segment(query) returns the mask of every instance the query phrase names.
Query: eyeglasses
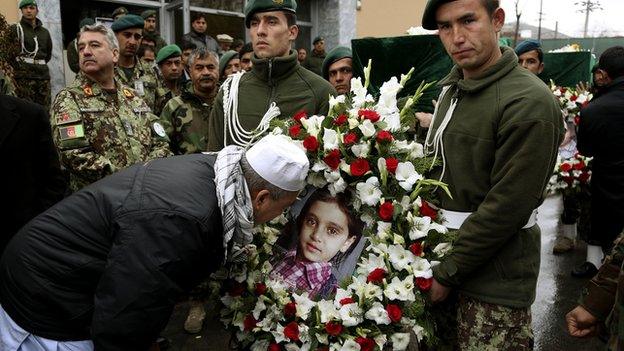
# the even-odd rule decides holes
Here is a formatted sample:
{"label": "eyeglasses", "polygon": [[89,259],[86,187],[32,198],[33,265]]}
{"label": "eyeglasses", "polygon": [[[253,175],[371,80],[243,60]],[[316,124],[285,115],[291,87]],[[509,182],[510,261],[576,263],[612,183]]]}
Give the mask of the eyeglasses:
{"label": "eyeglasses", "polygon": [[143,36],[141,34],[129,32],[123,32],[122,34],[126,39],[130,39],[133,38],[138,41],[142,39]]}

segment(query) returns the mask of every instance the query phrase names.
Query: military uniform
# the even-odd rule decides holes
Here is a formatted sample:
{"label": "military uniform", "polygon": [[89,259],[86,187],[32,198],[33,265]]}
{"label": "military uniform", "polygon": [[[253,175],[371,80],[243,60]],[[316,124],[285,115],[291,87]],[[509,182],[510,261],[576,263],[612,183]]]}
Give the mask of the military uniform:
{"label": "military uniform", "polygon": [[153,112],[155,109],[156,92],[160,85],[159,81],[152,65],[142,61],[137,57],[135,57],[135,65],[132,71],[132,75],[130,79],[125,75],[123,68],[117,66],[115,69],[115,78],[120,81],[124,85],[133,87],[137,95],[143,99]]}
{"label": "military uniform", "polygon": [[75,191],[108,175],[136,163],[159,157],[172,155],[167,145],[168,139],[156,116],[152,114],[150,109],[134,90],[122,85],[116,80],[117,89],[110,93],[83,75],[79,75],[71,86],[60,91],[56,98],[52,109],[51,122],[54,141],[60,153],[62,164],[69,170],[71,190]]}
{"label": "military uniform", "polygon": [[318,52],[315,50],[313,50],[303,63],[303,67],[315,73],[320,76],[324,75],[323,74],[322,69],[324,61],[326,57],[326,52]]}
{"label": "military uniform", "polygon": [[10,78],[1,71],[0,72],[0,94],[14,96],[16,96],[15,89],[15,88]]}
{"label": "military uniform", "polygon": [[183,91],[181,95],[170,100],[165,106],[161,114],[160,120],[170,140],[170,147],[174,154],[187,154],[207,151],[207,140],[209,128],[208,118],[212,108],[213,96],[208,103],[204,102],[201,98],[194,94],[192,86],[188,90]]}
{"label": "military uniform", "polygon": [[51,94],[49,69],[47,65],[52,56],[52,40],[50,34],[46,28],[44,28],[41,21],[37,18],[34,28],[31,23],[24,18],[10,28],[13,36],[14,34],[21,47],[20,55],[16,59],[16,63],[14,71],[17,91],[16,92],[19,97],[38,103],[49,109],[50,105]]}

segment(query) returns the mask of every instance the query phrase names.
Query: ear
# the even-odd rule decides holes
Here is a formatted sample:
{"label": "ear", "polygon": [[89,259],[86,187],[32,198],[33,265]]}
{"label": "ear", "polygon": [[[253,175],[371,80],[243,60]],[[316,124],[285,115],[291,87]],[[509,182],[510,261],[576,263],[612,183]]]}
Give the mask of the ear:
{"label": "ear", "polygon": [[541,62],[539,67],[539,71],[538,74],[541,74],[544,68],[544,64],[545,63]]}
{"label": "ear", "polygon": [[291,41],[295,41],[298,36],[299,30],[298,26],[296,25],[294,25],[289,28],[289,40]]}
{"label": "ear", "polygon": [[254,195],[256,196],[252,196],[252,206],[255,211],[259,209],[263,209],[268,203],[270,198],[270,194],[268,190],[264,189],[259,191]]}
{"label": "ear", "polygon": [[505,21],[505,14],[504,9],[500,7],[496,9],[492,15],[492,22],[494,26],[497,33],[501,31]]}
{"label": "ear", "polygon": [[118,59],[119,59],[120,52],[118,48],[112,50],[113,57],[113,61],[116,65],[118,63]]}
{"label": "ear", "polygon": [[354,242],[356,238],[356,236],[354,235],[352,236],[351,236],[345,241],[340,249],[340,252],[344,253],[348,251],[348,250]]}

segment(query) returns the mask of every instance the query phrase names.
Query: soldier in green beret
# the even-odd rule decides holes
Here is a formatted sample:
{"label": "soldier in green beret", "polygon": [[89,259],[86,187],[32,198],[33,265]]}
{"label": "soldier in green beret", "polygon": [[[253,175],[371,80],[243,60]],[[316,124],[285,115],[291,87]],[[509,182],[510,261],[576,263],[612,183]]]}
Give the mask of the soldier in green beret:
{"label": "soldier in green beret", "polygon": [[182,82],[181,77],[183,73],[182,57],[181,59],[182,52],[180,48],[174,44],[163,47],[158,53],[155,60],[158,67],[161,82],[161,86],[157,89],[156,96],[156,101],[154,113],[158,116],[160,115],[166,103],[171,99],[181,94]]}
{"label": "soldier in green beret", "polygon": [[350,90],[350,81],[353,76],[352,63],[352,52],[350,48],[342,46],[338,46],[330,51],[323,62],[322,69],[323,78],[329,81],[336,90],[338,94],[347,94]]}
{"label": "soldier in green beret", "polygon": [[141,13],[141,17],[144,19],[144,23],[143,34],[145,36],[149,35],[154,38],[155,44],[155,52],[160,52],[158,51],[167,45],[166,41],[162,38],[156,29],[157,25],[157,11],[152,9],[146,10]]}
{"label": "soldier in green beret", "polygon": [[124,7],[122,6],[115,9],[112,14],[113,21],[115,21],[121,17],[129,13],[127,9],[127,8]]}
{"label": "soldier in green beret", "polygon": [[16,84],[17,91],[16,92],[19,97],[38,103],[49,109],[51,94],[49,69],[47,64],[52,57],[52,40],[50,34],[37,17],[38,13],[38,7],[36,1],[32,0],[21,0],[19,6],[22,16],[20,22],[10,27],[13,36],[15,36],[21,47],[21,51],[19,55],[15,57],[16,61],[14,67],[14,77]]}
{"label": "soldier in green beret", "polygon": [[[77,49],[77,38],[69,43],[66,49],[67,51],[67,58],[68,64],[70,68],[74,73],[78,73],[80,69],[79,65],[79,61]],[[79,24],[79,32],[81,28],[87,25],[92,25],[96,22],[91,18],[84,18]]]}
{"label": "soldier in green beret", "polygon": [[231,50],[224,53],[221,57],[219,61],[219,73],[222,81],[231,75],[236,73],[241,70],[240,59],[239,54],[235,51]]}
{"label": "soldier in green beret", "polygon": [[121,17],[112,24],[111,28],[114,32],[119,43],[119,59],[115,73],[117,78],[125,85],[132,86],[138,95],[142,97],[151,109],[155,110],[155,105],[156,91],[159,86],[159,82],[157,78],[156,73],[151,65],[143,62],[137,57],[137,53],[142,37],[144,22],[142,17],[130,14]]}
{"label": "soldier in green beret", "polygon": [[[245,24],[248,29],[254,51],[251,74],[233,75],[225,81],[216,98],[210,118],[210,133],[208,141],[208,151],[217,151],[228,145],[246,145],[250,142],[252,133],[257,128],[265,113],[285,119],[291,118],[298,111],[305,111],[310,115],[325,115],[328,111],[330,94],[335,96],[335,91],[331,85],[320,76],[313,73],[300,66],[297,60],[297,52],[291,49],[292,44],[297,38],[299,31],[296,21],[296,0],[275,1],[271,0],[250,0],[245,7]],[[236,86],[239,94],[224,94],[236,90]]]}
{"label": "soldier in green beret", "polygon": [[306,59],[303,63],[303,66],[307,69],[321,76],[322,74],[322,65],[324,60],[326,56],[325,47],[325,41],[323,37],[319,36],[313,40],[313,48],[309,55],[307,55]]}

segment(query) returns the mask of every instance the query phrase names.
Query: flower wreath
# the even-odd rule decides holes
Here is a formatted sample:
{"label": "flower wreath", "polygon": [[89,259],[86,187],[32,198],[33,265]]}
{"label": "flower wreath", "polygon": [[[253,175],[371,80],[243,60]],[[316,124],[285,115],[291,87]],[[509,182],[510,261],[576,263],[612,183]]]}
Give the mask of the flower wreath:
{"label": "flower wreath", "polygon": [[408,98],[403,108],[399,110],[396,96],[410,77],[413,69],[399,80],[395,77],[382,85],[378,101],[367,93],[371,67],[370,61],[365,73],[365,84],[358,77],[351,80],[351,94],[330,98],[328,116],[309,116],[300,111],[291,120],[272,121],[272,134],[282,134],[304,149],[309,157],[311,169],[307,178],[308,183],[317,187],[326,186],[332,194],[348,191],[352,192],[353,205],[365,224],[364,234],[369,244],[360,256],[355,273],[341,284],[332,299],[311,299],[307,292],[300,293],[287,290],[283,282],[270,278],[273,247],[286,220],[283,216],[259,228],[250,247],[250,260],[242,266],[231,267],[220,275],[226,278],[213,282],[213,287],[219,294],[222,303],[221,318],[226,326],[236,331],[235,338],[243,349],[259,350],[380,350],[390,347],[394,350],[406,350],[412,335],[419,341],[433,342],[435,327],[426,293],[432,285],[432,266],[451,250],[453,235],[443,226],[434,205],[436,187],[449,192],[444,183],[423,177],[436,161],[425,156],[422,144],[409,140],[408,126],[415,124],[414,113],[409,113],[411,107],[433,83],[421,84],[414,95]]}
{"label": "flower wreath", "polygon": [[551,79],[550,87],[559,104],[563,114],[564,120],[568,123],[574,123],[574,125],[578,125],[580,121],[580,110],[588,105],[593,96],[590,92],[584,90],[580,91],[569,87],[564,87],[556,86]]}

